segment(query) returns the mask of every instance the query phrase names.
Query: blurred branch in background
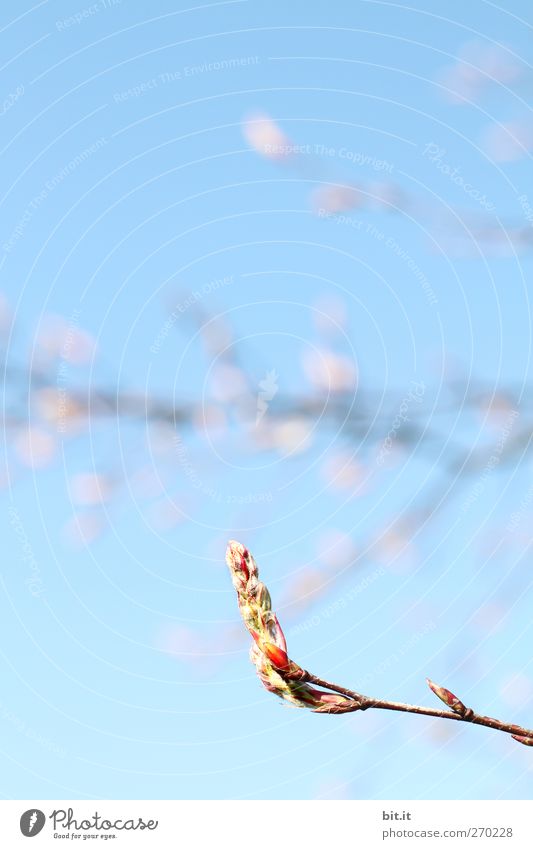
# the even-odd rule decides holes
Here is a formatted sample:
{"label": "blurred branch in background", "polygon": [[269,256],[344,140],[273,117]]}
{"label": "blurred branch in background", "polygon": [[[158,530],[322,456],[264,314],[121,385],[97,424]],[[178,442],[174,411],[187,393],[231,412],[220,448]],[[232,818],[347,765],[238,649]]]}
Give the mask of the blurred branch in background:
{"label": "blurred branch in background", "polygon": [[[348,149],[335,150],[326,145],[288,136],[277,120],[267,113],[258,112],[248,115],[243,124],[244,139],[260,156],[316,184],[309,194],[309,206],[318,217],[336,219],[349,224],[346,214],[365,211],[407,216],[413,220],[425,221],[432,232],[439,235],[439,246],[450,255],[480,257],[484,255],[508,256],[533,250],[533,208],[526,194],[518,198],[526,225],[517,220],[500,220],[496,213],[496,206],[484,192],[471,184],[443,147],[430,140],[419,143],[423,157],[465,193],[465,199],[473,200],[480,208],[479,212],[446,206],[434,198],[428,200],[409,192],[390,177],[394,165],[386,161]],[[472,145],[487,162],[502,165],[528,159],[533,151],[533,124],[531,118],[531,95],[533,91],[533,69],[508,46],[473,40],[464,44],[455,61],[444,68],[435,81],[441,97],[464,114],[470,107],[489,117],[483,106],[486,100],[497,101],[491,111],[514,115],[511,119],[487,121],[480,138],[472,140]],[[367,165],[376,172],[376,179],[366,182],[343,179],[339,163]],[[334,58],[329,61],[346,63],[351,60]],[[329,62],[325,57],[312,57],[317,61]],[[505,97],[504,105],[498,104],[498,97]]]}
{"label": "blurred branch in background", "polygon": [[[108,528],[109,516],[131,491],[146,505],[148,524],[161,533],[176,531],[207,497],[216,500],[217,492],[200,480],[200,469],[224,476],[206,447],[206,435],[230,446],[237,463],[252,456],[281,459],[287,465],[303,457],[318,467],[325,489],[352,505],[361,493],[386,490],[391,472],[410,457],[425,465],[427,480],[414,497],[407,493],[401,507],[392,499],[380,527],[366,527],[354,542],[353,534],[331,527],[322,536],[315,564],[304,564],[286,578],[281,593],[285,618],[297,622],[347,576],[371,563],[391,567],[412,555],[420,532],[428,533],[444,506],[466,513],[475,502],[493,470],[511,469],[529,453],[533,428],[532,388],[521,384],[495,388],[456,369],[432,388],[420,383],[382,392],[367,383],[351,357],[338,345],[338,330],[353,339],[358,329],[350,326],[347,306],[338,296],[317,303],[313,349],[301,349],[300,380],[281,387],[271,364],[260,362],[249,341],[239,341],[228,319],[208,310],[193,292],[182,291],[179,298],[189,307],[178,323],[170,314],[157,348],[168,335],[180,342],[197,336],[212,367],[205,395],[157,394],[140,386],[124,391],[111,374],[100,382],[91,369],[98,354],[96,340],[75,321],[62,316],[46,316],[33,335],[13,326],[7,302],[0,302],[0,330],[6,344],[3,364],[6,465],[0,478],[6,488],[12,486],[26,470],[43,470],[58,462],[65,445],[78,441],[87,449],[96,429],[110,446],[99,462],[68,476],[66,486],[74,512],[63,529],[68,543],[83,546],[93,543]],[[480,256],[480,252],[508,255],[533,248],[533,227],[512,221],[502,223],[493,213],[489,197],[475,197],[479,212],[447,208],[412,194],[392,178],[386,161],[373,162],[376,178],[369,182],[346,180],[337,169],[339,158],[323,156],[315,144],[289,136],[278,121],[263,111],[246,116],[242,129],[247,143],[260,157],[301,177],[310,209],[320,218],[344,216],[355,211],[400,216],[424,221],[442,236],[447,249]],[[532,73],[507,49],[475,43],[466,46],[456,63],[445,69],[439,82],[442,96],[463,110],[502,86],[515,107],[515,119],[487,126],[479,145],[495,161],[514,161],[533,152],[533,134],[524,100],[532,91]],[[181,625],[161,633],[161,647],[200,663],[223,657],[231,647],[242,643],[237,628],[212,637]],[[428,141],[423,156],[466,191],[462,176],[436,144]],[[115,430],[127,426],[132,449],[122,453],[114,444]],[[14,354],[13,339],[31,339],[31,356]],[[234,508],[234,527],[238,527],[241,501]]]}
{"label": "blurred branch in background", "polygon": [[[287,464],[302,455],[320,464],[327,489],[350,500],[370,487],[375,491],[386,484],[387,477],[410,453],[425,461],[432,475],[418,497],[396,512],[393,505],[381,527],[367,530],[355,543],[351,535],[332,529],[323,536],[317,562],[290,573],[281,592],[285,619],[296,623],[354,571],[370,564],[388,565],[409,556],[421,529],[427,532],[440,510],[454,503],[465,512],[478,496],[486,472],[515,462],[529,451],[533,426],[531,394],[519,386],[495,393],[489,386],[452,376],[438,390],[438,402],[430,409],[424,399],[429,387],[415,383],[403,392],[389,391],[385,396],[362,385],[352,360],[336,350],[327,320],[327,308],[335,322],[346,321],[340,301],[332,301],[328,308],[322,302],[315,343],[316,360],[303,353],[301,367],[307,378],[291,393],[279,391],[273,372],[256,386],[257,365],[245,342],[230,345],[234,331],[225,321],[198,308],[186,333],[198,332],[207,355],[218,359],[206,397],[175,400],[108,386],[97,386],[85,371],[98,352],[90,334],[57,316],[46,319],[34,338],[31,364],[4,362],[5,398],[5,427],[8,437],[4,485],[13,484],[25,469],[43,470],[59,460],[61,447],[80,440],[85,454],[96,430],[111,443],[116,427],[131,424],[139,447],[127,454],[127,465],[112,450],[99,468],[88,468],[67,478],[66,485],[74,513],[63,529],[68,543],[84,546],[94,542],[107,528],[110,514],[132,489],[148,507],[150,522],[162,534],[179,528],[204,495],[189,469],[216,462],[205,458],[205,432],[216,433],[217,444],[227,441],[237,458],[281,456]],[[182,625],[160,633],[161,647],[202,667],[243,643],[238,629],[231,627],[211,638]],[[463,424],[450,441],[449,423],[459,410]],[[333,435],[336,443],[324,453],[322,443]],[[68,363],[70,380],[61,379]],[[78,367],[79,376],[74,382],[71,369]],[[5,306],[4,331],[10,327]]]}

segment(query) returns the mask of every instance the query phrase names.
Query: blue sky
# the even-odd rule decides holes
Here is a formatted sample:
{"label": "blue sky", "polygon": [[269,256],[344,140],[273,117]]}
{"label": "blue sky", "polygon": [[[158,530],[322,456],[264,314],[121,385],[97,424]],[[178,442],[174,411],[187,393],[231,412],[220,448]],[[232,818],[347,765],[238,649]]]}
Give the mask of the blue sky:
{"label": "blue sky", "polygon": [[[378,713],[331,718],[288,709],[262,690],[247,659],[247,643],[223,558],[227,538],[239,538],[254,551],[287,632],[291,656],[317,674],[389,698],[433,704],[424,676],[450,687],[478,710],[531,726],[533,710],[530,561],[531,461],[527,455],[528,387],[531,381],[530,242],[512,237],[529,229],[525,203],[532,204],[531,11],[527,1],[448,3],[441,15],[427,2],[230,3],[104,2],[83,5],[53,1],[2,5],[1,289],[14,321],[4,337],[8,368],[38,364],[53,397],[76,391],[140,397],[197,410],[194,427],[150,422],[94,412],[89,425],[67,435],[43,413],[43,392],[28,393],[27,376],[5,390],[5,483],[0,511],[5,553],[2,573],[0,747],[5,765],[0,793],[5,798],[531,798],[532,761],[528,749],[480,728],[443,728],[425,720]],[[314,413],[279,424],[268,409],[259,431],[239,405],[240,390],[256,403],[262,379],[275,372],[274,406],[287,397],[313,396],[320,410],[328,397],[319,370],[343,367],[345,399],[377,422],[356,436]],[[249,141],[254,121],[294,146],[310,146],[312,154],[274,158]],[[425,388],[421,402],[409,401],[407,415],[431,430],[432,440],[404,442],[406,431],[392,423],[415,380]],[[328,216],[316,214],[315,194],[333,183],[357,187],[356,201]],[[498,453],[497,463],[461,476],[452,465],[456,445]],[[480,385],[501,400],[498,415],[467,401]],[[106,479],[110,495],[98,506],[85,492],[94,474]],[[500,463],[499,442],[525,432],[516,454]],[[45,456],[40,469],[26,456],[28,426]],[[71,538],[75,514],[95,537],[86,546]],[[391,427],[395,447],[382,470],[375,459]],[[464,103],[449,94],[460,82]]]}

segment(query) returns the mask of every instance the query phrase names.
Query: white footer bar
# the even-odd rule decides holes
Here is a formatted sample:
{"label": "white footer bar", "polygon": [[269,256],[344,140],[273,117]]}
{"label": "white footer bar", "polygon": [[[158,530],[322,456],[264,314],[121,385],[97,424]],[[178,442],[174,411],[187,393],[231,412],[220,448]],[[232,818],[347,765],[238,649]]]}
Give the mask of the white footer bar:
{"label": "white footer bar", "polygon": [[301,849],[305,847],[371,849],[375,847],[404,847],[415,848],[465,846],[505,849],[533,849],[533,803],[526,801],[404,801],[398,802],[320,801],[125,801],[67,801],[0,801],[0,823],[1,845],[5,847],[67,845],[130,847],[185,847],[189,849],[214,849],[220,845],[236,849]]}

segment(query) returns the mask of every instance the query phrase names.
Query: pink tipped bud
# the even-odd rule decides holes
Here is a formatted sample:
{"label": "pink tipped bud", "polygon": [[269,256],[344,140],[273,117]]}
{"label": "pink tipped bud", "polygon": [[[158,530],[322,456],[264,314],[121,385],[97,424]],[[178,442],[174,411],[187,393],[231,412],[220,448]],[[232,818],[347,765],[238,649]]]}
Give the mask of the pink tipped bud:
{"label": "pink tipped bud", "polygon": [[253,558],[242,544],[236,541],[230,540],[227,547],[226,554],[226,562],[231,572],[234,585],[238,592],[244,591],[251,577],[257,579],[257,567]]}
{"label": "pink tipped bud", "polygon": [[516,741],[524,745],[529,746],[533,746],[533,738],[531,737],[527,737],[516,735],[511,735]]}
{"label": "pink tipped bud", "polygon": [[467,710],[464,704],[449,690],[436,684],[428,678],[426,680],[428,685],[434,694],[451,709],[455,712],[461,715],[465,714]]}
{"label": "pink tipped bud", "polygon": [[346,704],[350,702],[348,698],[338,694],[315,691],[320,694],[317,697],[319,702],[323,704],[332,704],[336,705],[341,704]]}
{"label": "pink tipped bud", "polygon": [[341,695],[314,690],[315,702],[314,712],[322,713],[341,714],[339,713],[351,712],[357,708],[357,702]]}

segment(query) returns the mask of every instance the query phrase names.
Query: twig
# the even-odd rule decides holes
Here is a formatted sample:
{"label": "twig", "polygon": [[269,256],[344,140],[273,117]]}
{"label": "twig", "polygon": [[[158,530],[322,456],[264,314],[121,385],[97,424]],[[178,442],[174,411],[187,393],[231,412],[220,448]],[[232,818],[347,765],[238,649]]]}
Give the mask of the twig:
{"label": "twig", "polygon": [[247,549],[239,542],[229,541],[226,560],[231,572],[233,584],[237,592],[240,611],[245,624],[253,638],[251,657],[262,683],[271,692],[299,707],[305,707],[319,713],[338,714],[370,709],[380,709],[427,716],[479,725],[512,735],[515,740],[527,746],[533,746],[533,730],[475,713],[450,691],[427,679],[428,685],[432,691],[450,710],[441,710],[415,705],[373,698],[317,677],[302,668],[288,657],[285,638],[276,616],[272,611],[270,595],[265,585],[260,582],[256,562]]}
{"label": "twig", "polygon": [[458,721],[482,726],[510,734],[515,737],[522,737],[533,740],[533,731],[514,724],[510,724],[494,718],[477,714],[471,709],[465,709],[464,713],[443,710],[369,697],[358,692],[337,685],[304,671],[304,675],[299,680],[306,681],[341,694],[350,698],[355,702],[351,711],[371,709],[389,710]]}

